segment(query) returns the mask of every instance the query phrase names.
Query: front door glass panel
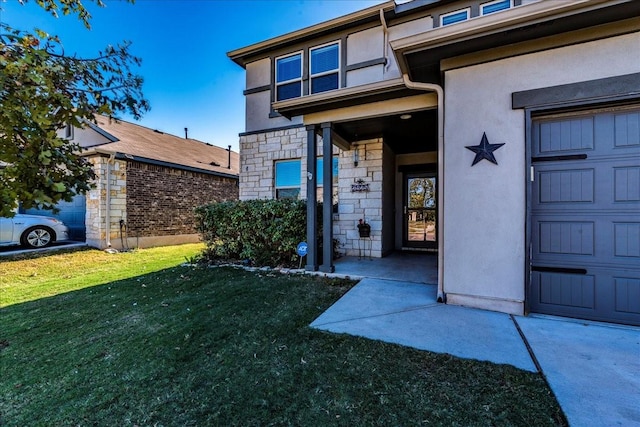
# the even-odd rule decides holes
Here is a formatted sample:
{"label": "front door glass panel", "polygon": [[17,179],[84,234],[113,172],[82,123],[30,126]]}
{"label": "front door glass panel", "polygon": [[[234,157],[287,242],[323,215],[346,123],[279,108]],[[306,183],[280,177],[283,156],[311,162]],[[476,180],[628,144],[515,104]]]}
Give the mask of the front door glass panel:
{"label": "front door glass panel", "polygon": [[407,175],[405,181],[405,192],[406,196],[404,209],[405,227],[404,245],[408,247],[436,248],[437,209],[436,182],[436,177],[424,175]]}

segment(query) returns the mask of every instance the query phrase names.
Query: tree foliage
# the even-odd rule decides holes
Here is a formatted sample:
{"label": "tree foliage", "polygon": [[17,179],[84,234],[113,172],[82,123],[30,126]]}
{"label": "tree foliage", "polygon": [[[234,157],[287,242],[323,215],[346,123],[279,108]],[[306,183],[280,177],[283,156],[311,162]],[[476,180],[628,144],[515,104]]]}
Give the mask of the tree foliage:
{"label": "tree foliage", "polygon": [[[84,193],[90,189],[95,175],[90,164],[80,154],[80,146],[75,142],[66,138],[63,131],[66,126],[82,128],[95,121],[95,114],[114,115],[127,112],[137,119],[150,108],[142,93],[143,78],[132,71],[140,65],[142,60],[130,53],[130,41],[108,46],[89,59],[66,53],[59,38],[36,28],[31,32],[12,28],[3,22],[0,26],[0,215],[8,217],[19,202],[24,208],[37,207],[55,210],[55,204],[61,200],[70,201],[75,194]],[[89,29],[91,16],[80,0],[36,0],[37,4],[54,16],[73,14]],[[94,0],[98,6],[103,6],[102,0]]]}

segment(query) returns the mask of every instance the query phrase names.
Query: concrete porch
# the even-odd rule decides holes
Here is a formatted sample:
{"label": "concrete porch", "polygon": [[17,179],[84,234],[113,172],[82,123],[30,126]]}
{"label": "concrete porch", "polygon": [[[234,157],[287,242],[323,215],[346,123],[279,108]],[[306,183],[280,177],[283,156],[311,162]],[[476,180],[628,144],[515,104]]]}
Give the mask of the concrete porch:
{"label": "concrete porch", "polygon": [[437,285],[438,281],[437,254],[416,252],[395,252],[388,256],[381,258],[370,258],[367,251],[367,256],[363,257],[348,256],[340,258],[334,261],[335,269],[335,273],[341,275],[347,275],[353,278],[369,278],[391,280],[400,280],[404,282],[419,283]]}

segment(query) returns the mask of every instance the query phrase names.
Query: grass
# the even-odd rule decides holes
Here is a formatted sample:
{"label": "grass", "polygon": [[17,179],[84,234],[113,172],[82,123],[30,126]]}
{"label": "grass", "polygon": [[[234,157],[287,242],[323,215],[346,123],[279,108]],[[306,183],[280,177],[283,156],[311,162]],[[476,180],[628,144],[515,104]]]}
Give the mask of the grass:
{"label": "grass", "polygon": [[[33,292],[27,302],[10,301],[0,312],[0,425],[14,426],[87,425],[108,426],[285,425],[308,426],[335,425],[523,425],[565,425],[561,410],[541,377],[509,366],[460,359],[345,335],[330,334],[311,329],[307,325],[354,284],[346,281],[219,268],[175,267],[178,256],[166,258],[166,266],[142,250],[126,270],[140,273],[123,279],[104,279],[115,272],[106,270],[91,280],[61,288],[58,295],[36,298]],[[26,260],[4,261],[0,268],[18,272],[22,262],[46,263],[65,256],[70,264],[96,253],[78,252]],[[31,277],[33,281],[53,280],[56,274],[55,268]],[[129,254],[118,254],[124,262],[112,264],[111,270],[120,270]],[[156,260],[155,268],[142,269],[147,259]],[[66,274],[79,274],[65,268]]]}
{"label": "grass", "polygon": [[82,249],[58,252],[54,255],[37,253],[16,256],[4,262],[8,258],[0,258],[0,307],[55,295],[70,290],[75,290],[107,283],[117,280],[125,279],[160,270],[183,263],[201,252],[204,248],[204,244],[187,244],[178,246],[162,247],[111,254],[95,249]]}

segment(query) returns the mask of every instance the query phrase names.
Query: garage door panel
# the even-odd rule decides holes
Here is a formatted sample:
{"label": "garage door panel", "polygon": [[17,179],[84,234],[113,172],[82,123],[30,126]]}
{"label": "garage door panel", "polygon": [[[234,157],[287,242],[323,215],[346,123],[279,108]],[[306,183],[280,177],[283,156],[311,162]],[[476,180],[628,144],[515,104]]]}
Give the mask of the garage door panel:
{"label": "garage door panel", "polygon": [[624,155],[622,159],[588,159],[581,161],[550,162],[538,164],[534,164],[534,179],[532,187],[532,211],[542,210],[546,212],[555,209],[564,211],[568,209],[591,210],[601,210],[605,209],[620,210],[638,210],[637,204],[640,200],[640,160],[628,159]]}
{"label": "garage door panel", "polygon": [[551,215],[539,216],[533,219],[531,248],[534,265],[560,265],[574,268],[584,268],[586,264],[609,266],[614,266],[618,268],[638,268],[640,264],[640,222],[637,215],[616,215],[611,212],[597,215]]}
{"label": "garage door panel", "polygon": [[640,279],[636,279],[623,277],[614,277],[615,299],[615,310],[618,312],[634,314],[640,314]]}
{"label": "garage door panel", "polygon": [[594,169],[557,169],[555,170],[545,170],[539,171],[539,175],[538,184],[539,204],[575,202],[594,202],[594,177],[595,173]]}
{"label": "garage door panel", "polygon": [[547,121],[540,124],[538,143],[535,148],[534,153],[538,155],[547,154],[556,154],[574,150],[592,150],[594,147],[594,124],[593,117],[585,117],[569,120],[564,119]]}
{"label": "garage door panel", "polygon": [[625,167],[615,167],[613,172],[614,178],[614,198],[615,202],[635,202],[640,201],[640,166],[627,166]]}
{"label": "garage door panel", "polygon": [[636,273],[634,277],[623,277],[624,274],[632,276],[632,272],[600,268],[589,269],[589,274],[569,274],[549,272],[532,272],[532,289],[530,303],[530,309],[535,312],[604,321],[614,321],[635,325],[640,325],[640,277]]}
{"label": "garage door panel", "polygon": [[532,311],[598,320],[640,325],[640,110],[620,109],[534,120],[532,128],[532,164],[534,171],[531,189],[531,284],[529,292],[529,305]]}
{"label": "garage door panel", "polygon": [[640,111],[633,112],[619,113],[614,115],[615,136],[614,143],[615,147],[625,147],[640,146]]}
{"label": "garage door panel", "polygon": [[636,260],[631,262],[636,262],[640,263],[640,222],[618,222],[613,224],[614,252],[614,257],[623,259],[623,261],[628,258]]}
{"label": "garage door panel", "polygon": [[539,241],[537,246],[539,254],[560,254],[583,255],[593,255],[595,246],[594,237],[594,222],[563,221],[538,221]]}
{"label": "garage door panel", "polygon": [[547,304],[588,308],[593,309],[595,298],[595,284],[594,277],[589,275],[563,274],[538,272],[540,287],[540,303]]}

